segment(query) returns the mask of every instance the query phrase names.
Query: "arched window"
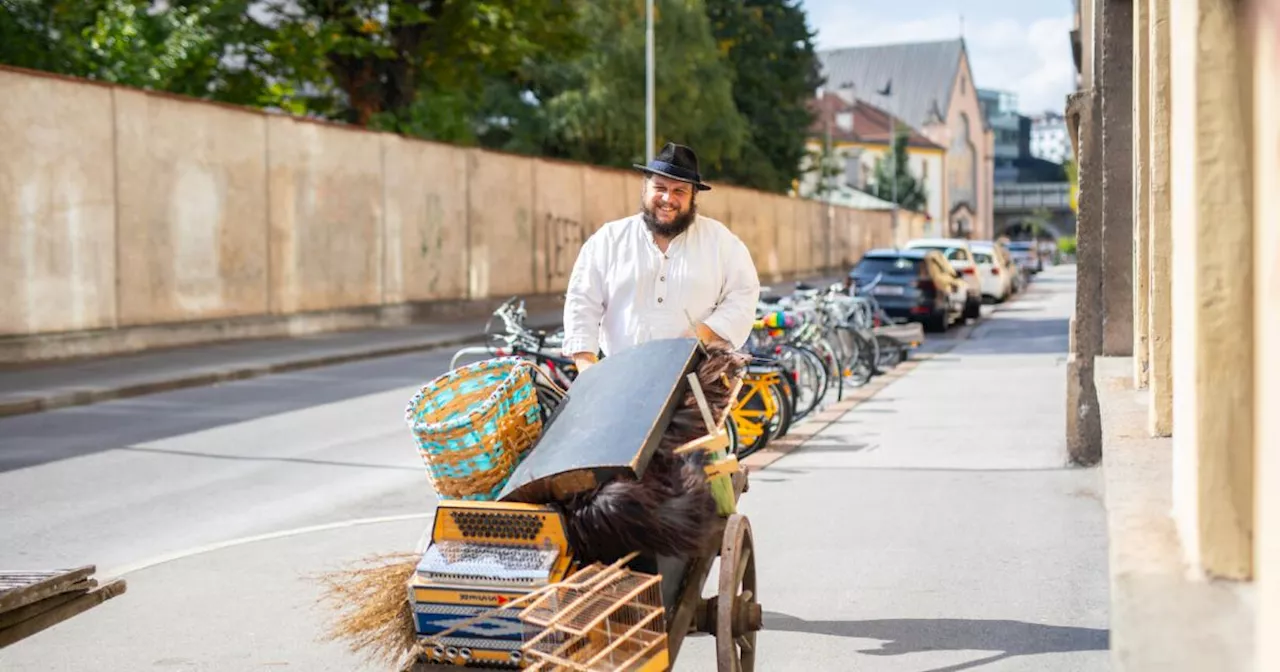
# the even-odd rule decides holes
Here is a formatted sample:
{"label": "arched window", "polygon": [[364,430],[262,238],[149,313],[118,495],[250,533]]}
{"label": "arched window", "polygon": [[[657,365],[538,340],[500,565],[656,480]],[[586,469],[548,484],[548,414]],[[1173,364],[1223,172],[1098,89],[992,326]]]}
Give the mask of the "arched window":
{"label": "arched window", "polygon": [[964,202],[976,210],[976,150],[971,138],[970,121],[966,114],[960,113],[956,124],[952,129],[952,136],[947,158],[948,166],[948,190],[950,194],[950,209]]}

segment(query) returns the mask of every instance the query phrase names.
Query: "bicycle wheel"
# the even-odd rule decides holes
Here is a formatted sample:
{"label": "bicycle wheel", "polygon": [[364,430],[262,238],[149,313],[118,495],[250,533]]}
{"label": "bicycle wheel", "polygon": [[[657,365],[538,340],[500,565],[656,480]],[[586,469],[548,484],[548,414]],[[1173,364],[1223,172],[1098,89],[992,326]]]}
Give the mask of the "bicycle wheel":
{"label": "bicycle wheel", "polygon": [[876,335],[876,342],[879,353],[879,357],[877,363],[877,368],[879,373],[887,372],[905,360],[905,346],[895,338],[883,335]]}
{"label": "bicycle wheel", "polygon": [[777,359],[792,377],[795,401],[793,408],[793,422],[804,418],[816,408],[825,396],[830,383],[826,368],[821,357],[813,351],[803,347],[794,345],[783,345]]}
{"label": "bicycle wheel", "polygon": [[779,367],[780,375],[777,382],[771,389],[776,390],[778,397],[778,404],[780,409],[777,433],[771,438],[775,439],[787,435],[793,423],[795,400],[794,388],[786,371]]}
{"label": "bicycle wheel", "polygon": [[769,386],[768,391],[773,400],[773,404],[777,410],[767,424],[771,441],[785,435],[789,430],[791,423],[792,407],[787,390],[788,382],[787,377],[784,372],[779,372],[775,382]]}
{"label": "bicycle wheel", "polygon": [[858,354],[849,371],[849,379],[857,388],[865,385],[876,373],[876,365],[878,356],[878,348],[874,338],[867,338],[860,330],[850,330],[852,335],[858,344]]}
{"label": "bicycle wheel", "polygon": [[729,417],[724,423],[724,427],[729,439],[729,445],[727,449],[729,454],[737,456],[741,446],[739,440],[735,422],[733,418]]}
{"label": "bicycle wheel", "polygon": [[841,401],[843,397],[844,377],[844,371],[838,353],[827,337],[819,337],[810,346],[813,351],[818,354],[826,368],[831,384],[834,384],[836,395],[836,401]]}
{"label": "bicycle wheel", "polygon": [[771,438],[771,422],[773,418],[770,412],[764,395],[769,394],[770,386],[763,386],[757,378],[752,384],[744,386],[739,393],[739,397],[733,411],[733,418],[739,431],[740,445],[737,454],[738,458],[745,457],[765,447]]}

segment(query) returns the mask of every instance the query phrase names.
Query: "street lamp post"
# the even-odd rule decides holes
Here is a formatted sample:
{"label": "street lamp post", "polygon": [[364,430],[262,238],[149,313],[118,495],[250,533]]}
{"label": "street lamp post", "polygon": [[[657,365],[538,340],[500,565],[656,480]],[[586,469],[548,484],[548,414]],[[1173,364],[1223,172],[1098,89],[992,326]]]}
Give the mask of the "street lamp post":
{"label": "street lamp post", "polygon": [[646,0],[646,163],[652,161],[654,153],[655,141],[654,96],[654,69],[655,71],[653,18],[654,12],[654,0]]}

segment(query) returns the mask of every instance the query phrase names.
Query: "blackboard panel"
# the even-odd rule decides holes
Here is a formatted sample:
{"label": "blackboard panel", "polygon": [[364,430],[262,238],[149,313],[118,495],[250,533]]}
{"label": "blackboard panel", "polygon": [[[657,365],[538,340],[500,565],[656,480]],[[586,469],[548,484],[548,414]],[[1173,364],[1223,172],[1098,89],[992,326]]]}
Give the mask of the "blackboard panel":
{"label": "blackboard panel", "polygon": [[579,375],[531,452],[515,470],[499,498],[506,501],[541,503],[564,500],[572,494],[588,490],[619,475],[641,476],[687,388],[686,375],[694,371],[700,356],[696,338],[654,340],[603,359]]}

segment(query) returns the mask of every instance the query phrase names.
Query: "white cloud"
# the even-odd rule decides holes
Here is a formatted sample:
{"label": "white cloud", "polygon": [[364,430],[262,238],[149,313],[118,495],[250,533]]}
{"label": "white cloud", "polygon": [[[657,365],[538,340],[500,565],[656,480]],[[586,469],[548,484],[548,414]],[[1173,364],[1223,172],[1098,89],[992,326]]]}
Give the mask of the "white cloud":
{"label": "white cloud", "polygon": [[[1072,21],[1070,14],[1028,21],[1010,19],[978,20],[966,19],[963,28],[975,81],[979,87],[1010,91],[1018,94],[1020,110],[1025,114],[1034,114],[1048,110],[1061,111],[1065,105],[1065,96],[1075,89],[1074,66],[1069,38]],[[889,20],[867,15],[846,5],[830,3],[816,6],[810,13],[810,25],[818,30],[816,41],[819,49],[876,44],[952,39],[962,34],[959,14],[935,14],[907,20]]]}

